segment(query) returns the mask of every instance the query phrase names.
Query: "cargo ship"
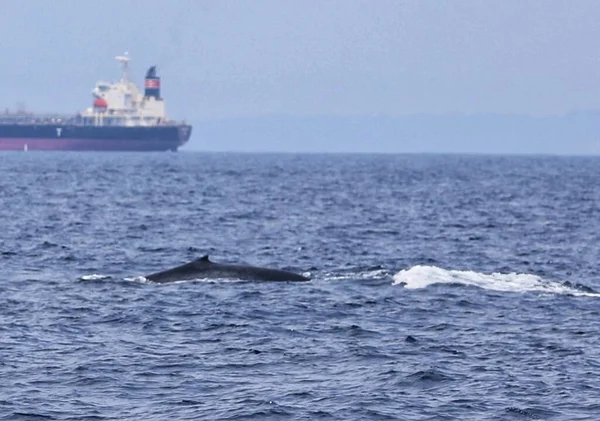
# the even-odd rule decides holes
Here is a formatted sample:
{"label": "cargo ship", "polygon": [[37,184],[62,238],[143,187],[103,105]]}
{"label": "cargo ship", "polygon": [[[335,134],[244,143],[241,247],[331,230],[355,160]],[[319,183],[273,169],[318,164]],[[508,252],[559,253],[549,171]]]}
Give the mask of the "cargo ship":
{"label": "cargo ship", "polygon": [[127,54],[115,57],[121,64],[121,79],[117,82],[98,81],[92,92],[92,106],[73,115],[41,115],[21,111],[0,113],[0,150],[107,151],[175,151],[189,141],[192,129],[191,125],[167,118],[165,111],[165,103],[161,95],[161,81],[154,65],[148,69],[145,76],[143,93],[129,78],[129,56]]}

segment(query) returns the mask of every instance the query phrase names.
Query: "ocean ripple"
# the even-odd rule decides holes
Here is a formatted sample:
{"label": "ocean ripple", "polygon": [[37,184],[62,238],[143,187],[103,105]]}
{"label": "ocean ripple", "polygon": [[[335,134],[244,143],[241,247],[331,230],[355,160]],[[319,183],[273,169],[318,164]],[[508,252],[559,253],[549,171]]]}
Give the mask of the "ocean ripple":
{"label": "ocean ripple", "polygon": [[[0,155],[0,217],[6,222],[0,236],[0,255],[4,278],[0,286],[0,409],[0,420],[156,420],[173,419],[248,420],[597,420],[600,366],[597,246],[600,235],[594,217],[600,210],[600,175],[597,158],[373,155],[130,154],[8,153]],[[187,261],[206,253],[215,260],[278,267],[311,275],[311,283],[263,283],[202,280],[159,285],[145,280],[143,275]]]}

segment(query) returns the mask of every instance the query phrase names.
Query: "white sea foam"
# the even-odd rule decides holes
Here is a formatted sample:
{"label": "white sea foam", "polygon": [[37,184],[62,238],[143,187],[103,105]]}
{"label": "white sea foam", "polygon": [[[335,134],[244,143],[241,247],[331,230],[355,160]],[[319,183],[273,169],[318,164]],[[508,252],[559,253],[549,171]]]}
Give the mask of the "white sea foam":
{"label": "white sea foam", "polygon": [[84,275],[79,278],[80,280],[85,281],[98,281],[110,279],[113,277],[109,275],[95,274],[91,274],[89,275]]}
{"label": "white sea foam", "polygon": [[[246,281],[236,279],[222,278],[218,279],[208,278],[193,278],[195,279],[184,280],[180,280],[168,282],[171,286],[173,284],[196,283],[241,283]],[[136,276],[134,277],[127,277],[123,280],[130,282],[149,283],[158,285],[161,283],[156,283],[153,281],[149,280],[143,276]]]}
{"label": "white sea foam", "polygon": [[418,265],[398,272],[393,276],[394,284],[401,284],[408,289],[420,289],[436,284],[459,284],[475,286],[485,289],[506,292],[533,292],[563,294],[600,297],[599,293],[586,292],[555,281],[546,280],[536,275],[523,273],[494,273],[488,274],[471,271],[449,270],[433,266],[424,266]]}
{"label": "white sea foam", "polygon": [[386,270],[380,269],[376,269],[372,270],[361,271],[351,272],[346,272],[342,273],[328,272],[318,278],[329,281],[347,280],[354,279],[382,279],[390,276],[390,272]]}
{"label": "white sea foam", "polygon": [[128,277],[124,278],[125,281],[132,282],[136,282],[143,283],[150,282],[143,276],[134,276],[132,277]]}

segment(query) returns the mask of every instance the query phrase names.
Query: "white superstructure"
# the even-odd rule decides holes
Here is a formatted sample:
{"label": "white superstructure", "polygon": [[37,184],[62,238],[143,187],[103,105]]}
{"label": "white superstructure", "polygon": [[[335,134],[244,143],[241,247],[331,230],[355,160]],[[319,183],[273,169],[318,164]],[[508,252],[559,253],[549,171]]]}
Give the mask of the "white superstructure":
{"label": "white superstructure", "polygon": [[164,99],[160,97],[160,78],[156,76],[156,70],[154,66],[147,70],[145,82],[145,89],[143,93],[129,78],[129,57],[126,52],[125,55],[115,57],[122,65],[121,79],[117,82],[98,81],[92,92],[94,99],[93,106],[80,113],[80,117],[84,125],[104,126],[108,125],[129,126],[152,126],[168,124],[169,121],[165,113]]}

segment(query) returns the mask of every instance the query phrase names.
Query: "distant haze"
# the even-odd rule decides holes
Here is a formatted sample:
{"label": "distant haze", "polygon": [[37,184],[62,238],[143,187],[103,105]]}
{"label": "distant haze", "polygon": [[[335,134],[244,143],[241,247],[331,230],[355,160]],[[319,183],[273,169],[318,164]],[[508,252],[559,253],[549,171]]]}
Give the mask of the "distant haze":
{"label": "distant haze", "polygon": [[186,149],[209,150],[345,151],[388,152],[599,153],[598,113],[600,106],[600,1],[594,0],[234,0],[131,0],[92,2],[76,0],[3,0],[0,18],[3,64],[0,72],[3,82],[0,106],[13,108],[21,101],[30,111],[71,113],[90,105],[92,88],[98,79],[117,80],[120,71],[114,57],[128,50],[132,60],[132,75],[141,86],[144,72],[151,65],[157,64],[169,116],[193,123],[193,137]]}

